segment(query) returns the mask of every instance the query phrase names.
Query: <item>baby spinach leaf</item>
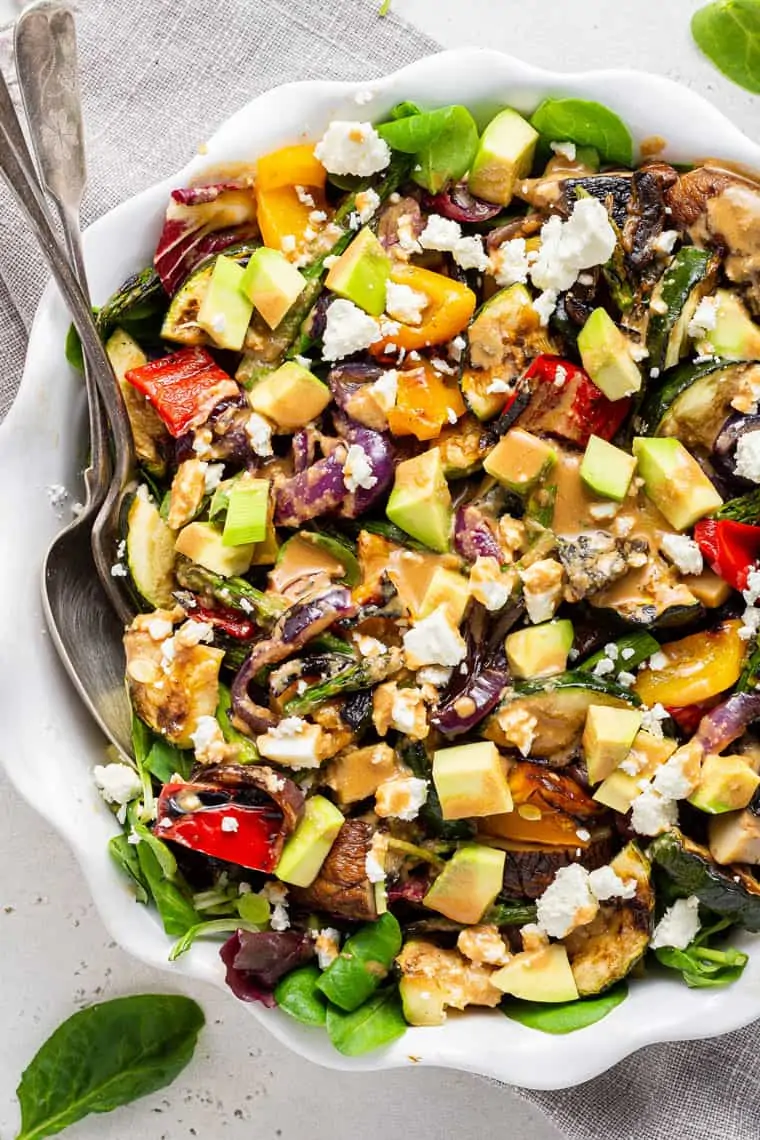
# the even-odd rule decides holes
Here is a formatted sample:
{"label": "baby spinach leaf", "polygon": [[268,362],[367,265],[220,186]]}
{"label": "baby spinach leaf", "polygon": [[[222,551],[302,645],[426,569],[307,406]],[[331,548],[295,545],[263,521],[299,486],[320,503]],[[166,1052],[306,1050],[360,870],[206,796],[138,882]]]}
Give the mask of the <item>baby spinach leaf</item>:
{"label": "baby spinach leaf", "polygon": [[377,921],[363,925],[347,939],[340,954],[327,968],[321,976],[318,984],[319,988],[332,1003],[347,1011],[355,1010],[373,994],[390,970],[402,944],[402,935],[398,921],[390,912],[386,912]]}
{"label": "baby spinach leaf", "polygon": [[694,12],[691,23],[692,35],[697,45],[709,60],[731,81],[753,93],[760,93],[760,3],[756,0],[718,0]]}
{"label": "baby spinach leaf", "polygon": [[119,868],[132,880],[138,902],[145,903],[149,901],[149,888],[141,869],[135,845],[129,843],[127,836],[120,834],[112,838],[109,842],[108,847],[110,855]]}
{"label": "baby spinach leaf", "polygon": [[355,1056],[367,1053],[393,1042],[405,1033],[407,1025],[402,1013],[398,992],[395,986],[380,991],[353,1012],[346,1013],[332,1005],[328,1005],[326,1013],[326,1029],[333,1045],[342,1055]]}
{"label": "baby spinach leaf", "polygon": [[274,991],[274,996],[278,1006],[296,1020],[304,1024],[320,1026],[326,1023],[326,1002],[316,984],[320,976],[320,969],[312,963],[293,971],[285,976],[277,985]]}
{"label": "baby spinach leaf", "polygon": [[81,372],[84,372],[84,361],[81,341],[74,325],[70,324],[66,335],[64,352],[67,362],[75,369]]}
{"label": "baby spinach leaf", "polygon": [[209,937],[219,934],[227,934],[234,933],[239,930],[246,930],[257,934],[262,927],[245,921],[236,916],[231,918],[225,918],[200,922],[190,928],[174,945],[169,955],[169,961],[175,961],[190,948],[193,943],[200,938]]}
{"label": "baby spinach leaf", "polygon": [[193,763],[193,755],[190,751],[177,748],[161,737],[155,737],[145,760],[144,767],[149,772],[161,783],[166,783],[170,781],[173,774],[177,773],[184,779],[188,779]]}
{"label": "baby spinach leaf", "polygon": [[656,958],[664,966],[681,972],[683,979],[690,988],[704,988],[725,986],[737,980],[741,975],[748,961],[748,955],[731,947],[720,948],[714,945],[715,939],[733,925],[731,918],[722,918],[710,926],[704,927],[685,950],[669,947],[659,947],[654,952]]}
{"label": "baby spinach leaf", "polygon": [[166,933],[173,936],[183,935],[200,921],[199,916],[183,889],[184,885],[176,868],[176,861],[168,848],[143,828],[140,841],[136,847],[140,870],[158,910]]}
{"label": "baby spinach leaf", "polygon": [[380,125],[377,131],[394,150],[414,155],[415,159],[411,174],[413,181],[435,194],[449,181],[461,178],[470,167],[477,151],[478,133],[476,123],[466,107],[454,105],[432,111],[409,115]]}
{"label": "baby spinach leaf", "polygon": [[627,984],[622,982],[602,994],[565,1003],[552,1004],[511,999],[501,1005],[502,1012],[508,1017],[528,1027],[555,1035],[563,1035],[591,1025],[605,1017],[624,1001],[628,992]]}
{"label": "baby spinach leaf", "polygon": [[73,1015],[52,1034],[23,1073],[17,1092],[21,1108],[22,1127],[17,1140],[36,1140],[56,1134],[89,1114],[107,1112],[169,1085],[189,1062],[205,1020],[201,1008],[185,996],[148,994],[125,997],[94,1005]]}
{"label": "baby spinach leaf", "polygon": [[548,99],[541,103],[531,118],[531,123],[547,143],[553,141],[571,141],[582,146],[590,146],[597,150],[602,158],[610,163],[631,166],[633,159],[633,144],[631,135],[626,125],[615,113],[603,105],[596,102],[572,98]]}

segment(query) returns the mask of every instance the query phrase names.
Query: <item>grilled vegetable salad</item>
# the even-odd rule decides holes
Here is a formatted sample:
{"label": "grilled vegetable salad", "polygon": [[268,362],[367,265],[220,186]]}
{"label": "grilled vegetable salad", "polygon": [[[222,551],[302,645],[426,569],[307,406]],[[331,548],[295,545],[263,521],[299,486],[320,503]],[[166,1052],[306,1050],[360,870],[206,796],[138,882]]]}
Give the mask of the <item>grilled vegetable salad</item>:
{"label": "grilled vegetable salad", "polygon": [[[112,762],[94,773],[124,827],[110,847],[141,901],[155,904],[178,957],[198,938],[220,938],[229,987],[242,999],[272,1005],[327,1032],[342,1053],[359,1054],[470,1006],[498,1007],[531,1025],[584,1026],[621,1000],[582,1004],[647,966],[678,971],[690,986],[723,985],[741,975],[747,955],[725,944],[730,929],[760,930],[760,747],[751,726],[760,715],[755,639],[760,620],[760,292],[760,185],[716,163],[679,171],[655,159],[632,168],[583,143],[595,113],[615,122],[617,152],[631,136],[611,112],[587,103],[575,138],[549,138],[510,108],[479,130],[464,106],[427,111],[403,103],[384,122],[332,121],[318,142],[288,145],[227,180],[173,190],[152,267],[125,282],[97,317],[130,415],[143,481],[129,508],[113,575],[123,577],[140,612],[125,634],[126,676],[134,714],[135,768]],[[562,1018],[531,1017],[524,1003],[562,1003]],[[535,123],[558,121],[545,104]]]}

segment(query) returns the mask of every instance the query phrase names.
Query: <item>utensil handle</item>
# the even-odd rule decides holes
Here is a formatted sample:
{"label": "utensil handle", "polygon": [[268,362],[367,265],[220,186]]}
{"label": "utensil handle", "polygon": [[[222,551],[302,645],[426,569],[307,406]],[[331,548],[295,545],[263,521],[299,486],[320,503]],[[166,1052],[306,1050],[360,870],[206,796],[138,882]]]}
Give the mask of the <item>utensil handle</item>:
{"label": "utensil handle", "polygon": [[115,439],[117,457],[131,446],[130,427],[120,389],[94,323],[89,305],[55,236],[41,199],[39,189],[13,143],[21,130],[5,80],[0,74],[0,171],[37,241],[70,313],[93,371],[100,394],[108,413]]}
{"label": "utensil handle", "polygon": [[[76,35],[73,15],[67,7],[50,0],[40,0],[21,12],[14,29],[14,59],[29,133],[41,181],[52,197],[60,217],[67,254],[85,298],[89,299],[81,238],[79,210],[86,182],[85,154],[78,77]],[[92,368],[85,356],[84,377],[89,417],[90,463],[84,474],[86,508],[96,505],[105,495],[110,477],[108,429]],[[4,119],[15,132],[13,140],[22,165],[28,173],[34,170],[21,131],[15,131],[13,109],[3,100]]]}

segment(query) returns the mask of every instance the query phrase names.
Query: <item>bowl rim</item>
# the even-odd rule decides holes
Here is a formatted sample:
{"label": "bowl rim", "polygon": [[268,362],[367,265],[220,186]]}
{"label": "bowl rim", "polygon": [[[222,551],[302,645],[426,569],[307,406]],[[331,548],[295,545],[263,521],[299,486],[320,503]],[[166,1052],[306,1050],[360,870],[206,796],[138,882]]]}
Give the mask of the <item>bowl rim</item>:
{"label": "bowl rim", "polygon": [[[639,143],[645,136],[632,94],[661,102],[671,122],[670,102],[699,121],[698,137],[721,139],[720,156],[760,168],[760,148],[701,96],[667,78],[629,69],[591,70],[566,74],[541,68],[492,49],[466,48],[432,54],[381,78],[364,81],[303,80],[278,86],[252,99],[221,123],[201,154],[194,156],[180,171],[139,192],[99,218],[85,232],[85,256],[95,278],[93,292],[96,302],[104,275],[97,244],[117,232],[134,233],[150,248],[169,189],[195,178],[238,146],[238,137],[249,137],[255,116],[269,125],[252,135],[282,140],[277,117],[284,107],[299,121],[308,120],[313,107],[321,124],[333,115],[332,107],[353,107],[358,117],[376,118],[378,104],[391,105],[400,87],[433,89],[426,102],[436,105],[436,91],[451,92],[451,76],[459,76],[466,90],[467,75],[492,71],[493,107],[507,103],[529,111],[548,93],[600,99],[615,108],[631,96],[633,110],[625,117]],[[377,1070],[415,1064],[454,1068],[537,1090],[571,1087],[599,1074],[641,1047],[659,1042],[716,1036],[741,1027],[760,1016],[760,955],[731,992],[677,991],[667,979],[647,978],[611,1016],[580,1032],[584,1050],[576,1048],[576,1037],[549,1037],[502,1018],[493,1010],[451,1017],[440,1030],[413,1028],[391,1048],[360,1058],[345,1058],[333,1050],[324,1032],[298,1025],[279,1011],[251,1005],[252,1012],[283,1044],[318,1064],[336,1069]],[[52,770],[41,762],[29,763],[32,736],[19,719],[8,730],[19,739],[20,760],[6,746],[0,759],[14,788],[46,818],[74,851],[103,921],[114,939],[137,958],[179,977],[198,980],[226,989],[215,945],[198,944],[176,964],[166,960],[170,943],[152,914],[139,907],[108,863],[104,840],[116,831],[113,819],[92,788],[89,757],[79,760],[81,773],[73,768],[75,815],[63,810],[59,794],[69,789],[46,779]],[[57,335],[66,316],[56,289],[48,284],[34,317],[21,387],[0,431],[0,476],[23,495],[17,464],[22,452],[18,437],[29,431],[34,436],[45,394],[45,379],[60,363]],[[61,703],[59,716],[70,718],[72,732],[97,756],[103,741],[79,709],[70,708],[74,694],[48,646],[34,647],[33,667],[42,668]],[[29,632],[42,643],[37,571],[24,613]],[[11,505],[8,493],[0,504],[0,525],[19,525],[23,501]],[[89,812],[89,822],[102,840],[100,855],[82,833],[80,812]],[[12,644],[10,618],[0,619],[0,661]],[[47,540],[58,529],[50,519],[35,526]],[[353,97],[370,89],[374,102],[360,109]],[[687,141],[686,148],[695,160],[709,155]],[[65,410],[74,387],[71,381],[58,409]],[[11,580],[6,566],[0,566],[0,588]],[[37,554],[26,551],[28,566],[34,566]],[[60,747],[72,748],[64,731]],[[62,455],[65,440],[54,445]],[[42,792],[38,775],[46,775]]]}

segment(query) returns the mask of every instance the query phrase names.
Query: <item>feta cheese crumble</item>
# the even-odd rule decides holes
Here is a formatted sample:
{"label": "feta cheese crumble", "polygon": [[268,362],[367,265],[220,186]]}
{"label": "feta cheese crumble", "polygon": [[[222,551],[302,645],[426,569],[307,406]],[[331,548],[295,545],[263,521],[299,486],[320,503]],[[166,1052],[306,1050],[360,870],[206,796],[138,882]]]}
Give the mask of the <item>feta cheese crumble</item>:
{"label": "feta cheese crumble", "polygon": [[537,253],[528,253],[526,239],[518,237],[505,242],[490,253],[490,272],[500,287],[508,287],[516,283],[527,284],[531,263],[535,260]]}
{"label": "feta cheese crumble", "polygon": [[671,253],[679,237],[679,232],[676,230],[663,230],[653,242],[652,247],[657,253],[666,254]]}
{"label": "feta cheese crumble", "polygon": [[557,215],[551,216],[541,229],[541,243],[538,256],[531,266],[531,278],[534,285],[541,290],[558,292],[572,287],[580,271],[608,262],[615,248],[617,239],[605,207],[597,199],[589,197],[577,201],[569,218],[565,222]]}
{"label": "feta cheese crumble", "polygon": [[672,906],[668,908],[655,929],[650,948],[655,949],[663,947],[670,947],[678,949],[686,949],[697,935],[701,926],[698,910],[699,906],[699,901],[697,897],[691,896],[685,899],[678,899]]}
{"label": "feta cheese crumble", "polygon": [[96,765],[93,770],[93,776],[97,787],[101,795],[106,802],[124,806],[141,794],[142,784],[137,772],[129,765],[117,762],[106,765]]}
{"label": "feta cheese crumble", "polygon": [[370,883],[383,883],[386,877],[385,864],[387,849],[388,837],[379,832],[375,832],[365,858],[365,869],[367,877]]}
{"label": "feta cheese crumble", "polygon": [[427,617],[417,622],[402,638],[408,667],[415,670],[425,665],[455,666],[464,660],[466,653],[466,645],[458,630],[452,626],[448,619],[446,606],[442,604]]}
{"label": "feta cheese crumble", "polygon": [[748,432],[739,438],[735,454],[735,466],[736,474],[756,483],[760,483],[760,432]]}
{"label": "feta cheese crumble", "polygon": [[424,310],[428,304],[428,298],[425,294],[406,285],[396,283],[388,281],[386,291],[386,311],[390,317],[407,325],[417,325],[421,323]]}
{"label": "feta cheese crumble", "polygon": [[449,252],[460,267],[464,269],[475,269],[482,272],[490,267],[489,259],[484,250],[482,239],[477,235],[463,237],[460,223],[432,213],[428,218],[427,223],[419,238],[419,245],[424,249]]}
{"label": "feta cheese crumble", "polygon": [[553,881],[537,900],[537,925],[542,932],[554,938],[563,938],[576,928],[592,921],[598,912],[598,903],[591,890],[589,883],[589,873],[579,864],[572,864],[558,870]]}
{"label": "feta cheese crumble", "polygon": [[321,140],[317,144],[314,151],[315,156],[325,167],[328,172],[340,175],[356,175],[365,177],[385,169],[390,163],[391,153],[388,145],[369,122],[334,120],[329,125]]}
{"label": "feta cheese crumble", "polygon": [[361,488],[369,490],[377,484],[377,478],[373,472],[373,467],[369,457],[362,447],[356,443],[349,446],[343,469],[343,478],[344,484],[349,491],[353,493]]}
{"label": "feta cheese crumble", "polygon": [[704,567],[702,554],[698,545],[694,540],[685,535],[677,534],[663,534],[660,543],[660,548],[671,563],[684,575],[697,575],[702,573]]}
{"label": "feta cheese crumble", "polygon": [[677,805],[676,801],[663,796],[651,786],[647,784],[640,794],[635,798],[632,805],[631,826],[636,833],[647,836],[656,836],[677,823],[678,817]]}
{"label": "feta cheese crumble", "polygon": [[395,818],[405,821],[412,821],[417,817],[420,809],[427,800],[428,786],[424,779],[413,777],[401,777],[383,782],[378,786],[375,797],[375,813],[382,818]]}
{"label": "feta cheese crumble", "polygon": [[699,303],[688,325],[688,335],[693,339],[700,339],[715,328],[717,323],[717,317],[718,299],[713,296],[703,297]]}
{"label": "feta cheese crumble", "polygon": [[375,189],[369,188],[365,190],[358,192],[355,199],[356,211],[359,221],[363,225],[369,222],[379,207],[381,200]]}
{"label": "feta cheese crumble", "polygon": [[613,898],[631,899],[636,895],[636,880],[623,880],[608,864],[590,872],[588,878],[590,890],[599,902],[603,902]]}
{"label": "feta cheese crumble", "polygon": [[221,821],[221,831],[227,833],[236,833],[239,829],[239,822],[236,818],[229,816],[225,816]]}
{"label": "feta cheese crumble", "polygon": [[519,572],[523,585],[524,597],[530,623],[538,624],[551,619],[560,603],[562,594],[563,569],[560,563],[553,559],[544,559]]}
{"label": "feta cheese crumble", "polygon": [[380,337],[380,330],[378,322],[350,301],[340,298],[333,301],[327,310],[326,324],[323,336],[323,358],[329,361],[336,360],[366,349]]}
{"label": "feta cheese crumble", "polygon": [[549,144],[551,150],[557,155],[564,157],[571,162],[575,161],[577,151],[576,144],[571,141],[553,141]]}
{"label": "feta cheese crumble", "polygon": [[327,969],[338,956],[340,949],[340,932],[334,928],[327,927],[313,933],[318,964],[321,970]]}
{"label": "feta cheese crumble", "polygon": [[703,750],[698,740],[695,739],[677,749],[657,771],[652,782],[652,789],[667,799],[675,801],[686,798],[693,793],[699,782]]}
{"label": "feta cheese crumble", "polygon": [[245,423],[245,430],[254,453],[262,458],[273,454],[272,441],[273,426],[262,416],[258,413],[252,412]]}

